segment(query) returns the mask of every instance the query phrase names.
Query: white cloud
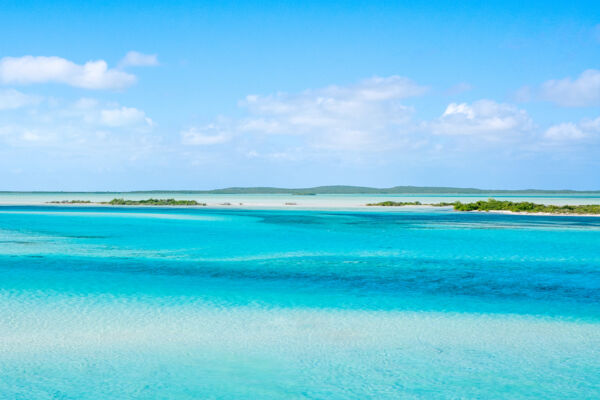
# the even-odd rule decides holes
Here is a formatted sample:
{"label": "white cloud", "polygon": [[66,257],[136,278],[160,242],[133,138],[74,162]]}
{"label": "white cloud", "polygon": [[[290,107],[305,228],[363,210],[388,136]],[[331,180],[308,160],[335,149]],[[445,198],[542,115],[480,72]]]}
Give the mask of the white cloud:
{"label": "white cloud", "polygon": [[110,109],[104,109],[100,111],[101,123],[107,126],[114,127],[141,126],[145,126],[150,127],[154,125],[153,121],[146,116],[145,112],[131,107],[124,107]]}
{"label": "white cloud", "polygon": [[242,131],[252,131],[266,133],[271,134],[281,132],[285,130],[278,121],[273,119],[269,120],[266,120],[262,118],[255,118],[253,119],[249,119],[241,123],[239,127]]}
{"label": "white cloud", "polygon": [[184,145],[203,146],[220,144],[229,141],[230,137],[218,124],[210,124],[200,128],[192,128],[181,132],[181,140]]}
{"label": "white cloud", "polygon": [[86,89],[120,89],[131,85],[136,82],[136,76],[116,69],[109,69],[106,62],[102,60],[89,61],[81,66],[61,57],[29,56],[22,57],[5,57],[0,60],[0,82],[7,84],[59,83]]}
{"label": "white cloud", "polygon": [[600,139],[600,117],[592,120],[586,119],[576,124],[572,122],[563,123],[551,126],[545,131],[544,136],[545,139],[550,142],[572,143],[583,142],[588,142],[592,139]]}
{"label": "white cloud", "polygon": [[120,67],[137,66],[155,66],[159,65],[158,59],[156,54],[145,54],[134,51],[129,51],[124,58],[120,61],[119,65]]}
{"label": "white cloud", "polygon": [[481,137],[498,139],[503,136],[507,136],[533,128],[533,123],[526,111],[519,109],[512,105],[501,103],[497,103],[491,100],[480,100],[471,104],[463,103],[453,103],[449,104],[441,117],[428,125],[434,134],[453,135],[473,135]]}
{"label": "white cloud", "polygon": [[90,127],[104,128],[107,127],[116,130],[123,129],[143,131],[148,131],[155,126],[154,121],[142,110],[132,107],[122,106],[113,102],[102,102],[93,98],[81,98],[73,103],[67,104],[61,103],[53,108],[51,112],[39,112],[38,119],[42,118],[46,119],[48,124],[56,123],[60,120],[65,120],[76,121],[80,125],[84,124]]}
{"label": "white cloud", "polygon": [[147,142],[154,124],[144,111],[131,107],[124,107],[114,103],[106,103],[90,98],[83,98],[71,103],[67,103],[61,99],[57,99],[53,102],[47,101],[42,102],[25,110],[15,110],[8,113],[0,113],[0,149],[4,143],[9,147],[21,148],[38,147],[42,146],[53,149],[58,152],[76,149],[84,153],[91,152],[97,153],[102,148],[106,149],[120,143]]}
{"label": "white cloud", "polygon": [[26,142],[39,142],[44,140],[45,139],[41,136],[31,131],[27,130],[22,134],[22,139]]}
{"label": "white cloud", "polygon": [[355,85],[345,86],[331,86],[319,89],[309,90],[296,94],[279,93],[274,95],[264,96],[250,95],[241,103],[253,115],[241,124],[240,129],[244,131],[269,134],[300,135],[306,136],[313,147],[336,149],[362,149],[366,146],[382,145],[382,138],[393,131],[395,126],[407,123],[411,118],[413,111],[411,107],[400,104],[399,100],[423,94],[427,89],[404,77],[393,76],[385,78],[376,77],[364,80]]}
{"label": "white cloud", "polygon": [[600,104],[600,70],[588,69],[581,74],[577,79],[566,78],[558,80],[550,80],[542,84],[540,92],[542,99],[554,102],[562,106],[574,107],[583,106],[591,106]]}
{"label": "white cloud", "polygon": [[38,96],[30,96],[13,89],[8,89],[0,91],[0,110],[10,110],[32,105],[38,104],[42,99]]}
{"label": "white cloud", "polygon": [[586,119],[580,122],[581,128],[587,131],[596,132],[600,132],[600,117],[596,117],[598,118],[592,120]]}
{"label": "white cloud", "polygon": [[585,135],[581,129],[577,125],[573,123],[563,123],[552,126],[546,130],[544,136],[549,139],[554,140],[576,140],[581,139],[585,137]]}

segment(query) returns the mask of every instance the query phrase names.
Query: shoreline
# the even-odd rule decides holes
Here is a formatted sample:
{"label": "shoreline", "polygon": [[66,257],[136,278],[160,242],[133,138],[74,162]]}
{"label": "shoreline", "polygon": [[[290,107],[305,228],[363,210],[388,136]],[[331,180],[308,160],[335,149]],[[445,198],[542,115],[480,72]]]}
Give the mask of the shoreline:
{"label": "shoreline", "polygon": [[330,204],[326,205],[318,204],[235,204],[178,205],[116,205],[97,203],[79,203],[67,204],[47,203],[0,203],[0,210],[5,207],[45,207],[68,208],[98,208],[98,207],[110,209],[134,209],[139,208],[163,210],[166,209],[191,209],[222,210],[226,209],[235,210],[274,210],[279,211],[283,210],[306,211],[349,211],[372,212],[397,212],[408,211],[412,212],[427,211],[434,209],[446,212],[482,213],[506,215],[569,217],[593,217],[600,218],[600,214],[555,213],[541,212],[520,212],[505,210],[484,210],[456,211],[450,206],[436,206],[425,204],[420,205],[388,206],[368,206],[364,204],[348,205],[350,204]]}
{"label": "shoreline", "polygon": [[600,214],[589,214],[567,213],[559,213],[537,212],[520,212],[505,210],[491,210],[487,211],[483,210],[473,210],[471,211],[458,211],[456,212],[477,213],[489,213],[498,214],[513,215],[536,216],[557,216],[580,217],[600,217]]}
{"label": "shoreline", "polygon": [[394,207],[379,207],[367,206],[364,204],[348,204],[342,203],[322,205],[324,204],[286,204],[256,203],[228,204],[208,203],[205,205],[147,205],[141,204],[137,205],[116,205],[97,203],[79,203],[67,204],[45,203],[0,203],[0,210],[4,207],[44,207],[67,208],[100,208],[129,209],[140,208],[163,209],[209,209],[252,210],[296,210],[300,211],[304,210],[311,211],[342,211],[346,210],[351,211],[390,211],[388,212],[422,209],[429,209],[433,208],[440,209],[449,207],[435,207],[426,205],[418,206]]}

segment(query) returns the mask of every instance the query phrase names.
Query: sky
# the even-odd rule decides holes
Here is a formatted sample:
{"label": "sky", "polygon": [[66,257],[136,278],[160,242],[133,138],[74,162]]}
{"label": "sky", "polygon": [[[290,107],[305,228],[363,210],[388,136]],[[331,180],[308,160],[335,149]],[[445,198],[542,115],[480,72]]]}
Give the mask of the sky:
{"label": "sky", "polygon": [[386,187],[401,185],[473,187],[488,189],[600,189],[600,1],[510,1],[466,2],[434,1],[277,1],[26,1],[4,0],[0,10],[0,190],[96,191],[113,190],[195,190],[237,186],[304,187],[335,184]]}

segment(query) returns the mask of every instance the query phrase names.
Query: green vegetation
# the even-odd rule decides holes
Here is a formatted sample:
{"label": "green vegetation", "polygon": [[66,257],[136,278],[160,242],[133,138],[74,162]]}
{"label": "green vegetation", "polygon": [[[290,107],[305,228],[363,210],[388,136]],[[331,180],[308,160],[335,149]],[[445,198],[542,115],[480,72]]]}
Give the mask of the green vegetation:
{"label": "green vegetation", "polygon": [[418,201],[412,202],[403,202],[387,201],[383,201],[385,202],[373,203],[369,203],[365,205],[370,206],[385,206],[390,207],[401,206],[418,205],[422,205],[422,203]]}
{"label": "green vegetation", "polygon": [[46,202],[49,204],[89,204],[92,202],[88,200],[63,200],[61,201],[52,201]]}
{"label": "green vegetation", "polygon": [[423,204],[418,201],[412,202],[401,202],[387,201],[376,203],[370,203],[366,206],[398,206],[423,205],[439,207],[448,206],[453,206],[454,210],[459,211],[504,211],[528,213],[572,214],[596,214],[600,215],[600,205],[566,205],[562,206],[538,204],[530,202],[520,202],[504,201],[493,199],[468,203],[461,203],[460,201],[452,203],[443,202],[431,204]]}
{"label": "green vegetation", "polygon": [[410,202],[403,202],[387,201],[383,201],[385,202],[373,203],[368,203],[367,206],[406,206],[415,205],[417,206],[422,205],[439,207],[448,206],[452,206],[456,203],[452,203],[442,202],[438,203],[424,204],[418,201]]}
{"label": "green vegetation", "polygon": [[489,199],[486,201],[479,201],[472,203],[467,203],[455,202],[454,209],[458,211],[508,211],[513,212],[536,213],[567,214],[600,214],[600,205],[566,205],[562,206],[538,204],[530,202],[522,202],[502,201],[494,199]]}
{"label": "green vegetation", "polygon": [[104,202],[100,204],[119,205],[125,205],[130,206],[135,205],[166,206],[206,206],[206,203],[200,203],[194,200],[176,200],[172,198],[166,199],[156,199],[152,198],[145,200],[126,200],[122,198],[116,198],[108,202]]}

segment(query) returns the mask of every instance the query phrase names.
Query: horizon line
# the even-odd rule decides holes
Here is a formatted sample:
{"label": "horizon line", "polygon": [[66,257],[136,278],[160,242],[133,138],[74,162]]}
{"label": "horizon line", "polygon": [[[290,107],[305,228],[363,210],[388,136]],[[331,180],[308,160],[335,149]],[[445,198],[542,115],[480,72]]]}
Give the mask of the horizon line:
{"label": "horizon line", "polygon": [[600,189],[579,190],[571,189],[536,189],[532,188],[520,189],[485,189],[469,187],[435,186],[419,186],[409,185],[386,187],[375,187],[351,185],[319,185],[321,186],[291,188],[271,186],[237,186],[209,189],[173,189],[121,190],[0,190],[0,193],[99,193],[181,193],[228,194],[292,194],[296,193],[307,194],[310,190],[311,194],[423,194],[439,193],[447,194],[482,193],[578,193],[600,193]]}

